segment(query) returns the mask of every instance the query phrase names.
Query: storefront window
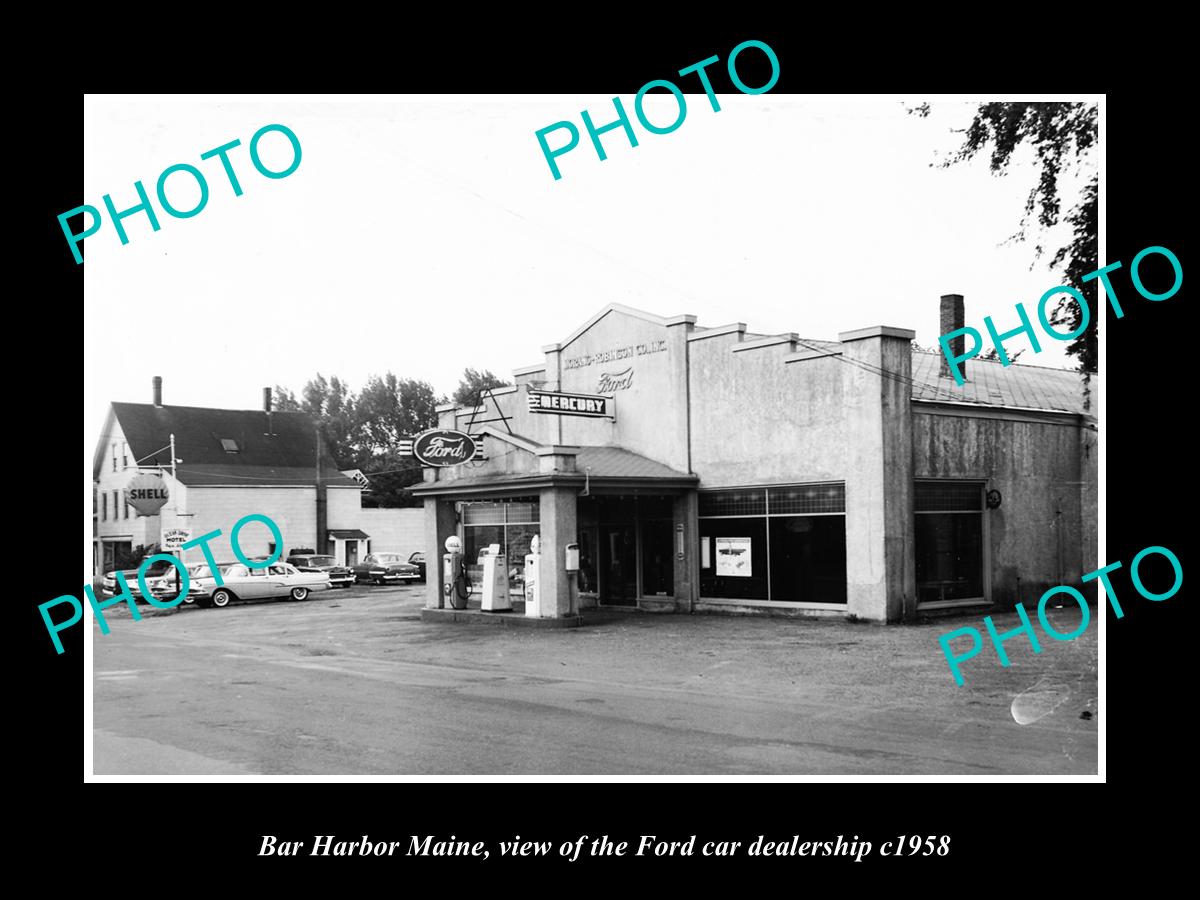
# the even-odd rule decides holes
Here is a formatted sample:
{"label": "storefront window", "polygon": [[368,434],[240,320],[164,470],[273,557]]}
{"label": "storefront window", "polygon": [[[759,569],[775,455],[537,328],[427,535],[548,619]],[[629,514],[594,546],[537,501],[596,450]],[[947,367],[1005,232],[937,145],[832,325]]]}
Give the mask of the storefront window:
{"label": "storefront window", "polygon": [[464,560],[473,591],[481,591],[483,566],[479,561],[480,553],[492,544],[499,544],[505,553],[510,580],[510,591],[523,594],[525,557],[531,550],[531,540],[540,531],[538,521],[539,501],[535,498],[513,498],[494,501],[471,502],[464,505],[462,514],[463,528]]}
{"label": "storefront window", "polygon": [[700,492],[700,595],[707,598],[839,604],[846,604],[845,492],[843,483],[824,483],[735,490]]}
{"label": "storefront window", "polygon": [[918,603],[984,599],[983,571],[984,485],[979,482],[917,481],[914,487],[915,563]]}

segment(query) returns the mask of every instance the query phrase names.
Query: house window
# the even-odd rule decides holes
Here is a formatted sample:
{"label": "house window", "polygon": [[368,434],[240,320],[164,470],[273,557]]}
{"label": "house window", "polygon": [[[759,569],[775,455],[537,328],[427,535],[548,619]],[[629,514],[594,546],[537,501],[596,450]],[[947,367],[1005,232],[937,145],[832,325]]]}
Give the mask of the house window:
{"label": "house window", "polygon": [[845,484],[839,482],[700,492],[699,498],[700,568],[700,594],[707,598],[831,604],[846,604]]}
{"label": "house window", "polygon": [[112,471],[115,472],[117,471],[117,444],[113,442],[112,447]]}
{"label": "house window", "polygon": [[122,442],[122,469],[128,468],[128,447],[127,442]]}
{"label": "house window", "polygon": [[108,496],[107,492],[101,492],[101,521],[107,521],[107,511],[108,503],[107,505]]}
{"label": "house window", "polygon": [[240,448],[237,441],[235,439],[227,438],[221,438],[220,441],[222,448],[228,453],[235,453],[239,452]]}
{"label": "house window", "polygon": [[114,521],[119,518],[119,506],[118,504],[119,494],[118,490],[112,490],[112,508]]}
{"label": "house window", "polygon": [[126,491],[122,491],[122,506],[124,513],[124,518],[128,520],[129,514],[129,508]]}
{"label": "house window", "polygon": [[984,483],[957,481],[917,481],[914,486],[915,566],[918,604],[958,601],[985,601],[984,572]]}

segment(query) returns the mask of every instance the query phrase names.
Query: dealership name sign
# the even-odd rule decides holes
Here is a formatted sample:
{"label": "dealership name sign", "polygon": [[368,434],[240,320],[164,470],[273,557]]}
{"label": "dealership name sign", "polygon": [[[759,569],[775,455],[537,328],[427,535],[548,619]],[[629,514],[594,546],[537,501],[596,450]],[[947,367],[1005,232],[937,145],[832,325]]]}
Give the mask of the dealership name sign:
{"label": "dealership name sign", "polygon": [[530,413],[569,415],[573,416],[603,418],[612,416],[612,399],[602,396],[543,391],[530,389],[528,393],[528,408]]}
{"label": "dealership name sign", "polygon": [[483,458],[483,445],[481,437],[450,429],[434,429],[422,433],[411,440],[400,441],[399,452],[404,455],[413,455],[425,466],[446,467],[460,465]]}
{"label": "dealership name sign", "polygon": [[645,343],[614,348],[596,353],[564,358],[563,362],[565,369],[576,369],[657,353],[666,352],[667,348],[667,340],[656,340]]}

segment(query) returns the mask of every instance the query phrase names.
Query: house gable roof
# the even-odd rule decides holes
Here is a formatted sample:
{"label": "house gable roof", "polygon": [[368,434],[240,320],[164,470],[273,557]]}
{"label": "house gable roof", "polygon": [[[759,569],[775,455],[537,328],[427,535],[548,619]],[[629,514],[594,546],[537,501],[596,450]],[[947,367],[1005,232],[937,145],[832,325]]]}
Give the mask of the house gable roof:
{"label": "house gable roof", "polygon": [[[261,410],[237,410],[113,402],[112,411],[139,466],[170,466],[169,438],[174,433],[177,458],[176,475],[182,483],[192,485],[301,485],[315,483],[316,437],[314,420],[305,412],[271,412],[269,427],[267,413]],[[324,452],[322,462],[322,480],[329,485],[357,485],[353,480],[342,474],[329,452]]]}

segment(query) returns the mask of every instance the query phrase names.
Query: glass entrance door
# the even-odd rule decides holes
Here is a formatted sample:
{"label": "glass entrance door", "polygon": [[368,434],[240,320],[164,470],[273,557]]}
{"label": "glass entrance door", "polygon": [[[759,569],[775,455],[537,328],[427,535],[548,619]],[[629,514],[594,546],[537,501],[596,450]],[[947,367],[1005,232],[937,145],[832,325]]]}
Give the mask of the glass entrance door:
{"label": "glass entrance door", "polygon": [[672,553],[673,524],[671,520],[644,520],[641,524],[642,550],[642,591],[644,596],[674,596],[673,582],[674,564]]}
{"label": "glass entrance door", "polygon": [[637,572],[636,531],[634,523],[602,525],[600,532],[601,558],[605,576],[601,583],[600,602],[609,605],[635,606],[637,598]]}

